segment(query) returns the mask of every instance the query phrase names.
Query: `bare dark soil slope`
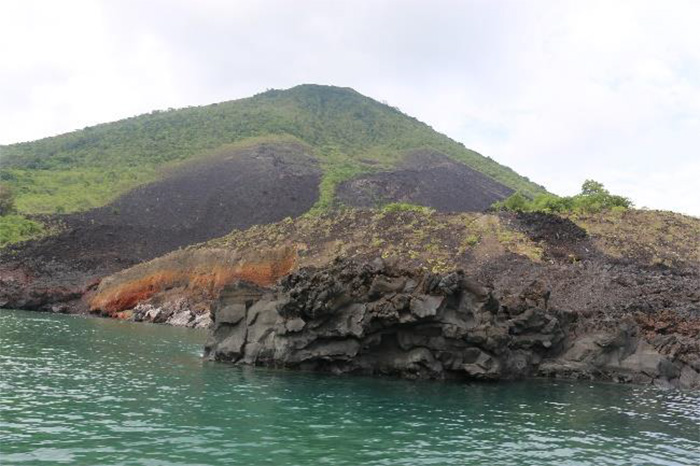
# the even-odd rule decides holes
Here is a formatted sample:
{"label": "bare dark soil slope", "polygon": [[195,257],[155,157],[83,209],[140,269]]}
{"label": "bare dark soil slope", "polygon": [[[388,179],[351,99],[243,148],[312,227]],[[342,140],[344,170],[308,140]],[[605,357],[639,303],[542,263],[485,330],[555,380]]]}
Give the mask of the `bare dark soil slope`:
{"label": "bare dark soil slope", "polygon": [[63,232],[40,240],[31,241],[0,251],[0,306],[30,309],[67,309],[80,304],[77,299],[103,276],[190,244],[221,236],[234,229],[278,221],[289,216],[297,216],[307,211],[317,200],[321,173],[314,158],[307,154],[301,145],[288,144],[282,145],[262,144],[246,149],[223,153],[180,167],[163,180],[131,191],[108,206],[79,214],[59,217]]}
{"label": "bare dark soil slope", "polygon": [[338,201],[348,206],[365,208],[374,207],[393,202],[403,202],[427,206],[443,212],[483,211],[490,207],[493,203],[503,199],[513,193],[512,189],[463,164],[458,163],[438,152],[425,150],[411,152],[396,170],[364,176],[347,181],[340,185],[337,192]]}
{"label": "bare dark soil slope", "polygon": [[172,231],[178,238],[176,242],[183,245],[199,242],[224,235],[237,228],[244,228],[256,224],[275,222],[289,216],[298,216],[311,208],[318,198],[318,190],[321,174],[317,161],[299,144],[261,144],[248,149],[222,153],[207,159],[189,163],[162,180],[134,189],[106,207],[95,209],[81,216],[91,223],[106,225],[128,225],[140,228]]}

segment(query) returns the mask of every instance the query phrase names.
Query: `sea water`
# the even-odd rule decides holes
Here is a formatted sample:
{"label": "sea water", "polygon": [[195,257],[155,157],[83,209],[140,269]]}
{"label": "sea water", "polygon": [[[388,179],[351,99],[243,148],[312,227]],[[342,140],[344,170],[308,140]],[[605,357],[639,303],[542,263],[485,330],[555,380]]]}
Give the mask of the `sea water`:
{"label": "sea water", "polygon": [[537,381],[485,384],[405,380],[317,374],[234,366],[204,361],[201,356],[205,332],[195,330],[83,317],[0,310],[0,465],[8,465],[320,465],[515,465],[519,466],[700,465],[700,393],[587,382]]}

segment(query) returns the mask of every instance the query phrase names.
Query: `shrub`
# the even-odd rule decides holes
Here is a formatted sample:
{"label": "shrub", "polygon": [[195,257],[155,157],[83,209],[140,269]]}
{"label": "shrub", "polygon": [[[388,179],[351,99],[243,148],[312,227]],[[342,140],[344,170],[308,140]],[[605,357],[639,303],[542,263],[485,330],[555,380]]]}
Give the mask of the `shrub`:
{"label": "shrub", "polygon": [[518,211],[522,211],[527,209],[528,204],[530,200],[518,191],[512,195],[501,202],[497,202],[494,206],[497,210]]}
{"label": "shrub", "polygon": [[561,197],[547,193],[537,195],[531,201],[518,191],[505,200],[496,203],[491,207],[496,210],[523,212],[535,212],[558,213],[570,212],[593,213],[608,210],[625,210],[633,206],[631,199],[618,195],[610,194],[608,190],[604,188],[603,184],[593,180],[585,180],[580,193],[574,196]]}
{"label": "shrub", "polygon": [[532,205],[529,210],[534,211],[538,211],[550,213],[559,213],[571,210],[573,206],[572,198],[566,197],[560,197],[549,193],[536,196],[532,202]]}

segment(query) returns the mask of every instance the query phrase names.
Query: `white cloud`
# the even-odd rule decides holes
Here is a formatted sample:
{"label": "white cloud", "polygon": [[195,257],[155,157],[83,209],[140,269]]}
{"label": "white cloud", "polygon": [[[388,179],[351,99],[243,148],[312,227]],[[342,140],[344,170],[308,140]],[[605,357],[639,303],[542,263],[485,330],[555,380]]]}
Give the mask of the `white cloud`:
{"label": "white cloud", "polygon": [[439,130],[563,194],[574,193],[585,178],[597,178],[613,190],[632,196],[638,204],[700,215],[700,199],[690,188],[700,176],[700,47],[700,2],[602,1],[368,1],[325,2],[247,1],[49,1],[5,0],[0,5],[0,143],[32,139],[156,109],[208,103],[247,96],[270,87],[283,88],[307,81],[347,86],[401,108]]}

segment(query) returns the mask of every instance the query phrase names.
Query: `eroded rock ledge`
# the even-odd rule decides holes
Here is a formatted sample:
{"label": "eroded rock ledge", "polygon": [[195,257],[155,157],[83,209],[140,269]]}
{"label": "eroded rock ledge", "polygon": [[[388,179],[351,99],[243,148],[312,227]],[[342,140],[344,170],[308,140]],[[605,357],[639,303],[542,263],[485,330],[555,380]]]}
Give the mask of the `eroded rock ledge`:
{"label": "eroded rock ledge", "polygon": [[696,368],[674,355],[664,355],[640,336],[633,323],[623,321],[619,326],[575,334],[574,329],[585,328],[574,314],[548,306],[549,293],[543,284],[534,281],[521,295],[498,301],[491,290],[472,281],[460,271],[442,275],[416,270],[405,270],[379,259],[365,264],[341,260],[321,269],[303,269],[286,277],[274,290],[241,283],[226,288],[213,311],[214,324],[205,349],[205,356],[216,361],[343,373],[381,374],[415,378],[458,378],[496,380],[540,375],[599,379],[689,387],[698,387],[700,363],[696,358]]}

